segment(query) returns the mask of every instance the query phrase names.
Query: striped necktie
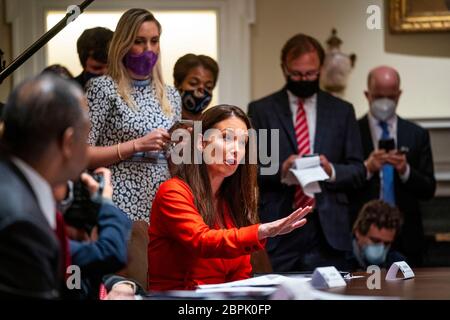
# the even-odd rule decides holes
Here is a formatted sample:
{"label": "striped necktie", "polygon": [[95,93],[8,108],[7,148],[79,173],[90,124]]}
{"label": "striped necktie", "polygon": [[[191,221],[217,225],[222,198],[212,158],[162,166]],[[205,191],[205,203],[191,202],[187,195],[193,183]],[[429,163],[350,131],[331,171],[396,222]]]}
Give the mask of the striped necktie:
{"label": "striped necktie", "polygon": [[[300,98],[298,101],[298,106],[296,115],[295,128],[296,139],[298,148],[298,155],[301,156],[311,153],[309,132],[307,120],[303,102]],[[295,191],[294,200],[294,209],[307,206],[314,206],[314,199],[304,194],[302,187],[297,186]]]}

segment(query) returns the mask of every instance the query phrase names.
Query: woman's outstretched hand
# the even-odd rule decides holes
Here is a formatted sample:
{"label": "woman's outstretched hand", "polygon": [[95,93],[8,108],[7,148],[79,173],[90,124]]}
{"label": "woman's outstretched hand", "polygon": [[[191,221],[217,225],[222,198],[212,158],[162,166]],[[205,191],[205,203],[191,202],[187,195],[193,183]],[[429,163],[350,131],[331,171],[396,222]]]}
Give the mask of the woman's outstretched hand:
{"label": "woman's outstretched hand", "polygon": [[258,239],[262,240],[266,238],[272,237],[289,233],[294,230],[304,225],[308,221],[304,218],[309,212],[313,211],[311,205],[306,207],[298,209],[288,216],[284,218],[271,222],[262,224],[259,226],[258,233]]}

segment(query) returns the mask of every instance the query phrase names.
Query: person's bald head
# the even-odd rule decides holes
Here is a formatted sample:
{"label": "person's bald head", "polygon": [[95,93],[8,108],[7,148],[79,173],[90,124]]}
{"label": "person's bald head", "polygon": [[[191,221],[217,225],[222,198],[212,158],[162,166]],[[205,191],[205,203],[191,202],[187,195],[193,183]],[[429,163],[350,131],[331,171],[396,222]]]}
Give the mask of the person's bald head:
{"label": "person's bald head", "polygon": [[387,66],[380,66],[370,70],[367,81],[367,90],[365,94],[369,102],[370,103],[377,99],[386,98],[393,100],[397,103],[399,98],[401,94],[400,85],[400,76],[398,72],[394,68]]}
{"label": "person's bald head", "polygon": [[373,69],[369,72],[367,85],[369,90],[375,86],[389,86],[396,87],[398,91],[400,88],[400,76],[398,72],[394,68],[387,66],[380,66]]}

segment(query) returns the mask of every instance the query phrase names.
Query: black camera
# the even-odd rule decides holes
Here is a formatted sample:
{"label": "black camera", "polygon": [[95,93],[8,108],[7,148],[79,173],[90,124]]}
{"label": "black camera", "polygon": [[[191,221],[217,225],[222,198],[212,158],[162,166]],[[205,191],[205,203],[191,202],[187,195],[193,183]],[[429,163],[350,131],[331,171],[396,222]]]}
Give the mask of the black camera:
{"label": "black camera", "polygon": [[91,195],[86,185],[80,179],[72,184],[72,189],[69,183],[69,188],[68,193],[72,200],[71,204],[63,214],[65,223],[78,229],[83,229],[90,235],[93,228],[97,225],[99,212],[102,202],[102,195],[104,187],[104,175],[94,174],[91,176],[99,183],[99,187],[97,191],[94,195]]}

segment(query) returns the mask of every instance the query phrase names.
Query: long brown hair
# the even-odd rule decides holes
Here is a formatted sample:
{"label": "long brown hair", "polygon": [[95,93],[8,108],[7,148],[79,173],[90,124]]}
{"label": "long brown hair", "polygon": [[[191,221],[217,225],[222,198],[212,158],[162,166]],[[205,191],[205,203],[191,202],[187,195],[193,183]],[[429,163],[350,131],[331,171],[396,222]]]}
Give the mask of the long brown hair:
{"label": "long brown hair", "polygon": [[[257,164],[250,164],[250,139],[246,144],[245,151],[245,163],[239,164],[235,173],[229,177],[225,178],[218,192],[219,200],[219,212],[216,211],[209,176],[207,170],[207,165],[203,161],[199,164],[194,164],[194,149],[190,163],[184,163],[178,166],[174,175],[187,183],[191,189],[194,196],[195,204],[206,224],[212,228],[217,224],[223,225],[223,205],[227,205],[230,210],[230,214],[237,228],[247,226],[258,222],[257,207],[258,188],[257,183]],[[200,120],[202,121],[202,135],[209,129],[213,128],[217,123],[232,117],[236,117],[242,120],[246,125],[248,130],[252,128],[249,119],[241,109],[235,106],[227,105],[218,105],[203,112]],[[191,146],[193,150],[196,146],[196,139],[191,135]]]}
{"label": "long brown hair", "polygon": [[[161,35],[162,30],[161,25],[152,13],[144,9],[139,9],[135,8],[127,11],[122,15],[118,23],[111,42],[108,55],[108,73],[117,84],[118,92],[127,104],[127,105],[136,111],[138,107],[133,100],[131,94],[131,80],[123,63],[123,58],[129,51],[133,45],[140,27],[145,22],[155,22]],[[152,84],[155,88],[157,99],[159,100],[163,113],[170,118],[172,114],[172,109],[169,101],[166,95],[166,91],[162,75],[161,58],[161,48],[158,59],[152,74]]]}

